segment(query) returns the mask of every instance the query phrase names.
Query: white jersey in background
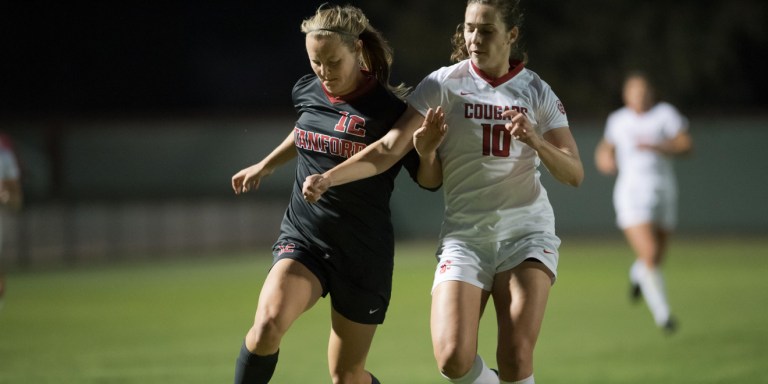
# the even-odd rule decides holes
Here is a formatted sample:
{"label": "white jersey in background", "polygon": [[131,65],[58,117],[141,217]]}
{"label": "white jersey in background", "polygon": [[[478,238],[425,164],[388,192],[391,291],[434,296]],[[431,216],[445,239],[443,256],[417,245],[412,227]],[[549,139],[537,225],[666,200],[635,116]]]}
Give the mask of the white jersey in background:
{"label": "white jersey in background", "polygon": [[554,234],[554,215],[545,190],[539,180],[540,174],[537,168],[540,163],[537,153],[527,145],[512,138],[504,126],[510,120],[502,118],[501,113],[510,108],[526,114],[539,136],[551,129],[569,126],[567,116],[560,101],[548,85],[534,72],[524,68],[523,63],[514,63],[510,73],[500,79],[487,79],[468,59],[451,66],[439,69],[426,77],[408,98],[408,103],[421,113],[426,114],[427,109],[442,106],[448,131],[438,151],[442,163],[444,179],[445,211],[441,237],[473,242],[496,242],[533,232],[540,231]]}
{"label": "white jersey in background", "polygon": [[671,230],[676,225],[676,208],[677,188],[672,159],[655,151],[640,148],[639,144],[658,144],[671,139],[687,129],[687,120],[670,104],[660,101],[644,114],[639,114],[626,107],[621,108],[610,115],[607,120],[604,137],[606,141],[614,146],[618,171],[618,175],[614,189],[614,202],[619,226],[623,228],[643,222],[654,221]]}

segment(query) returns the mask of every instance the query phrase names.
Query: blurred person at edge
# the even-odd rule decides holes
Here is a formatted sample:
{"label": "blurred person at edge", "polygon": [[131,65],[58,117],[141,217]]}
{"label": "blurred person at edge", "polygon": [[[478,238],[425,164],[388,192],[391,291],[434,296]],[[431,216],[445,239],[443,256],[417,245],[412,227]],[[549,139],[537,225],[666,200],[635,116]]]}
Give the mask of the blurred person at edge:
{"label": "blurred person at edge", "polygon": [[654,87],[647,74],[637,71],[628,74],[624,80],[622,94],[624,106],[611,113],[607,119],[604,135],[595,150],[595,162],[598,170],[605,175],[617,175],[613,195],[617,224],[635,254],[635,260],[629,271],[630,298],[634,303],[644,298],[657,326],[670,334],[677,329],[677,322],[670,310],[661,269],[670,236],[677,223],[677,185],[672,158],[691,152],[692,140],[688,130],[688,121],[675,107],[666,102],[657,100]]}
{"label": "blurred person at edge", "polygon": [[[16,212],[20,210],[23,202],[22,189],[20,181],[20,173],[18,163],[11,139],[5,134],[0,131],[0,206],[1,208]],[[2,259],[0,256],[0,306],[4,295],[6,287],[5,278],[2,269]],[[2,255],[2,246],[3,224],[0,220],[0,255]]]}

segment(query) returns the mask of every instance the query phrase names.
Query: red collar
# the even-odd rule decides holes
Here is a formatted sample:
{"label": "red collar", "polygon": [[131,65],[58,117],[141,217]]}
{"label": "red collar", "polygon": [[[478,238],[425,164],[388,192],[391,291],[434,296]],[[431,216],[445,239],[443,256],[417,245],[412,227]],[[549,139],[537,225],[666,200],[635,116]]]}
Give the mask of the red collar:
{"label": "red collar", "polygon": [[479,68],[470,60],[470,63],[475,72],[483,79],[487,82],[494,88],[506,82],[515,76],[519,73],[524,69],[524,62],[517,60],[510,60],[510,67],[508,72],[504,75],[498,78],[494,78],[488,75]]}
{"label": "red collar", "polygon": [[369,71],[361,70],[365,78],[363,82],[361,82],[355,90],[348,94],[340,96],[335,96],[329,93],[325,86],[320,82],[322,88],[328,99],[332,104],[343,103],[347,103],[367,93],[376,86],[378,81]]}

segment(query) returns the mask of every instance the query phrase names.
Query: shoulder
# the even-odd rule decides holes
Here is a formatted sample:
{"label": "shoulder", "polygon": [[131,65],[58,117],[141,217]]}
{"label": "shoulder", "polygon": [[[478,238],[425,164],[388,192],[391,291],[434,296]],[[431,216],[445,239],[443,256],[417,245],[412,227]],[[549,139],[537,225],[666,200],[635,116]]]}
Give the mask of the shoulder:
{"label": "shoulder", "polygon": [[622,107],[620,108],[615,110],[609,114],[607,119],[610,123],[610,121],[615,121],[620,120],[624,118],[630,113],[631,113],[629,109],[626,107]]}
{"label": "shoulder", "polygon": [[450,66],[442,67],[432,72],[424,78],[420,82],[408,98],[408,101],[411,102],[418,98],[425,97],[434,97],[441,94],[447,90],[457,87],[457,83],[465,81],[471,77],[469,69],[469,60],[465,60]]}
{"label": "shoulder", "polygon": [[317,77],[312,74],[308,74],[301,77],[295,84],[292,91],[293,95],[301,94],[306,92],[318,84]]}
{"label": "shoulder", "polygon": [[438,69],[434,71],[427,76],[427,79],[433,79],[439,81],[448,80],[446,79],[468,76],[470,67],[469,60],[467,59],[449,66],[445,66]]}
{"label": "shoulder", "polygon": [[376,83],[377,84],[374,90],[376,97],[391,100],[395,102],[405,104],[405,100],[397,95],[393,89],[385,84],[377,80]]}
{"label": "shoulder", "polygon": [[520,72],[515,79],[519,86],[526,88],[534,94],[539,95],[545,95],[550,92],[552,92],[552,90],[548,83],[541,78],[536,72],[528,68],[523,68]]}
{"label": "shoulder", "polygon": [[[397,117],[405,111],[407,104],[405,100],[399,97],[388,87],[380,82],[377,81],[377,85],[371,94],[371,99],[367,102],[373,104],[378,108],[385,109],[387,113],[393,113],[397,115]],[[387,108],[381,108],[383,107],[389,107]]]}
{"label": "shoulder", "polygon": [[606,132],[612,132],[621,131],[620,127],[628,123],[634,113],[627,107],[622,107],[616,110],[615,110],[608,115],[606,122],[605,128]]}
{"label": "shoulder", "polygon": [[662,101],[653,106],[654,112],[665,115],[677,116],[681,115],[678,109],[671,104],[667,102]]}

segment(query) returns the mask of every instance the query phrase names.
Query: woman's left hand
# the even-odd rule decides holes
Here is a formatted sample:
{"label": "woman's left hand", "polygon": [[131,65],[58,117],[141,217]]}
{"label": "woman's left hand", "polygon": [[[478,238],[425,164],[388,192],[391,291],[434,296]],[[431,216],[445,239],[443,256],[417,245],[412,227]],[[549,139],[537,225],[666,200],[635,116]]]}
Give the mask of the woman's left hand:
{"label": "woman's left hand", "polygon": [[513,110],[507,110],[502,113],[502,117],[511,117],[511,122],[505,124],[505,127],[514,139],[522,142],[534,149],[538,148],[542,139],[536,132],[526,115],[520,112]]}

